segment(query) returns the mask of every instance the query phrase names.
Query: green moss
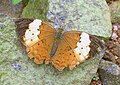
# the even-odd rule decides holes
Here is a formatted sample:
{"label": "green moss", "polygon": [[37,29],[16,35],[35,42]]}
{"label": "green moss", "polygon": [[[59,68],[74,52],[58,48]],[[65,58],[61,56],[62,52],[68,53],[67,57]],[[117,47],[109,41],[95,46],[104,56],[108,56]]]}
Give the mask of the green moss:
{"label": "green moss", "polygon": [[96,36],[97,37],[101,40],[105,40],[103,41],[108,42],[110,39],[110,37],[108,37]]}
{"label": "green moss", "polygon": [[2,71],[0,71],[0,78],[1,80],[2,76],[4,76],[6,73]]}
{"label": "green moss", "polygon": [[[80,83],[80,80],[74,80],[70,83],[73,85],[76,85]],[[66,84],[69,85],[71,84]]]}
{"label": "green moss", "polygon": [[4,63],[5,60],[6,59],[1,56],[0,57],[0,66],[3,62]]}
{"label": "green moss", "polygon": [[48,4],[49,6],[48,0],[33,0],[35,1],[31,0],[30,0],[28,4],[24,9],[22,13],[21,17],[28,18],[35,18],[33,19],[37,18],[42,20],[45,21],[47,20],[46,16],[48,11]]}

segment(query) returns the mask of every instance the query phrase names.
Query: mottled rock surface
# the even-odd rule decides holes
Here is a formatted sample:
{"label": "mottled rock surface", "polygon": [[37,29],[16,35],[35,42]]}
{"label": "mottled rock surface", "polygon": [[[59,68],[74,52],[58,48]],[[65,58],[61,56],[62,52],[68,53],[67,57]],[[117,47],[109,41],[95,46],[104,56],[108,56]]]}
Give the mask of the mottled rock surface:
{"label": "mottled rock surface", "polygon": [[111,15],[111,19],[112,23],[114,23],[118,22],[119,24],[120,20],[120,1],[115,1],[111,4],[110,4],[109,8],[110,6]]}
{"label": "mottled rock surface", "polygon": [[108,61],[102,60],[101,61],[99,69],[100,77],[103,83],[103,85],[119,85],[120,83],[120,67],[118,65]]}
{"label": "mottled rock surface", "polygon": [[54,22],[53,26],[56,28],[60,27],[61,26],[65,26],[65,31],[72,30],[78,30],[88,32],[88,33],[104,37],[110,37],[111,33],[111,27],[112,29],[110,17],[109,8],[105,0],[35,0],[31,0],[25,8],[22,14],[22,17],[33,18],[38,18],[43,20],[47,20],[48,19]]}

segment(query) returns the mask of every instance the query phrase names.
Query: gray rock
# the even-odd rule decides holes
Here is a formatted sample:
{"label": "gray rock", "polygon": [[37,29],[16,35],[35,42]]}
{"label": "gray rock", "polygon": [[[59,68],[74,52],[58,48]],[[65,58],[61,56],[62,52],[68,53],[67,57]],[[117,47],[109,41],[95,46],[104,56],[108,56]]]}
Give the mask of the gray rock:
{"label": "gray rock", "polygon": [[30,1],[23,11],[22,16],[22,17],[33,18],[37,18],[41,19],[45,21],[52,21],[54,22],[53,26],[56,28],[61,27],[59,26],[64,26],[65,30],[65,31],[72,30],[78,30],[87,32],[94,35],[105,37],[110,37],[112,32],[111,29],[112,27],[110,17],[109,8],[105,0],[71,0],[33,0],[35,1],[31,0]]}
{"label": "gray rock", "polygon": [[103,83],[103,85],[119,85],[120,83],[120,67],[117,65],[111,62],[103,60],[102,59],[100,65],[99,69],[100,77]]}

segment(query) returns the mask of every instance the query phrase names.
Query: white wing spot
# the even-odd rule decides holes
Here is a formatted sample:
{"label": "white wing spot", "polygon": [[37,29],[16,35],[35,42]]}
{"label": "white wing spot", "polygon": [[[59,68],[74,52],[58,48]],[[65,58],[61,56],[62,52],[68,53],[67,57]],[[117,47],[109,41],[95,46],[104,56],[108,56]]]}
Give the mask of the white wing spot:
{"label": "white wing spot", "polygon": [[34,20],[34,21],[29,24],[29,29],[26,30],[25,35],[23,38],[23,39],[25,43],[25,45],[30,46],[34,44],[38,41],[39,41],[38,35],[40,34],[40,30],[38,30],[42,22],[41,20],[37,19]]}
{"label": "white wing spot", "polygon": [[88,34],[84,32],[82,32],[81,36],[80,34],[80,39],[77,43],[77,46],[74,50],[75,55],[79,61],[80,62],[82,62],[88,58],[89,50],[90,52],[90,47],[89,47],[91,42]]}

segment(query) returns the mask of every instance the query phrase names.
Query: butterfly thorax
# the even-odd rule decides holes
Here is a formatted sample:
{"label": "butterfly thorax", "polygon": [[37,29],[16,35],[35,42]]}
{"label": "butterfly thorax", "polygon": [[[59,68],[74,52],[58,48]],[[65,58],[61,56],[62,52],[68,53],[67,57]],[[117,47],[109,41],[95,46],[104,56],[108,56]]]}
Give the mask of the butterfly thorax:
{"label": "butterfly thorax", "polygon": [[55,53],[57,49],[59,44],[62,37],[63,32],[63,28],[58,28],[57,32],[56,33],[54,41],[51,52],[50,51],[50,56],[54,56]]}

